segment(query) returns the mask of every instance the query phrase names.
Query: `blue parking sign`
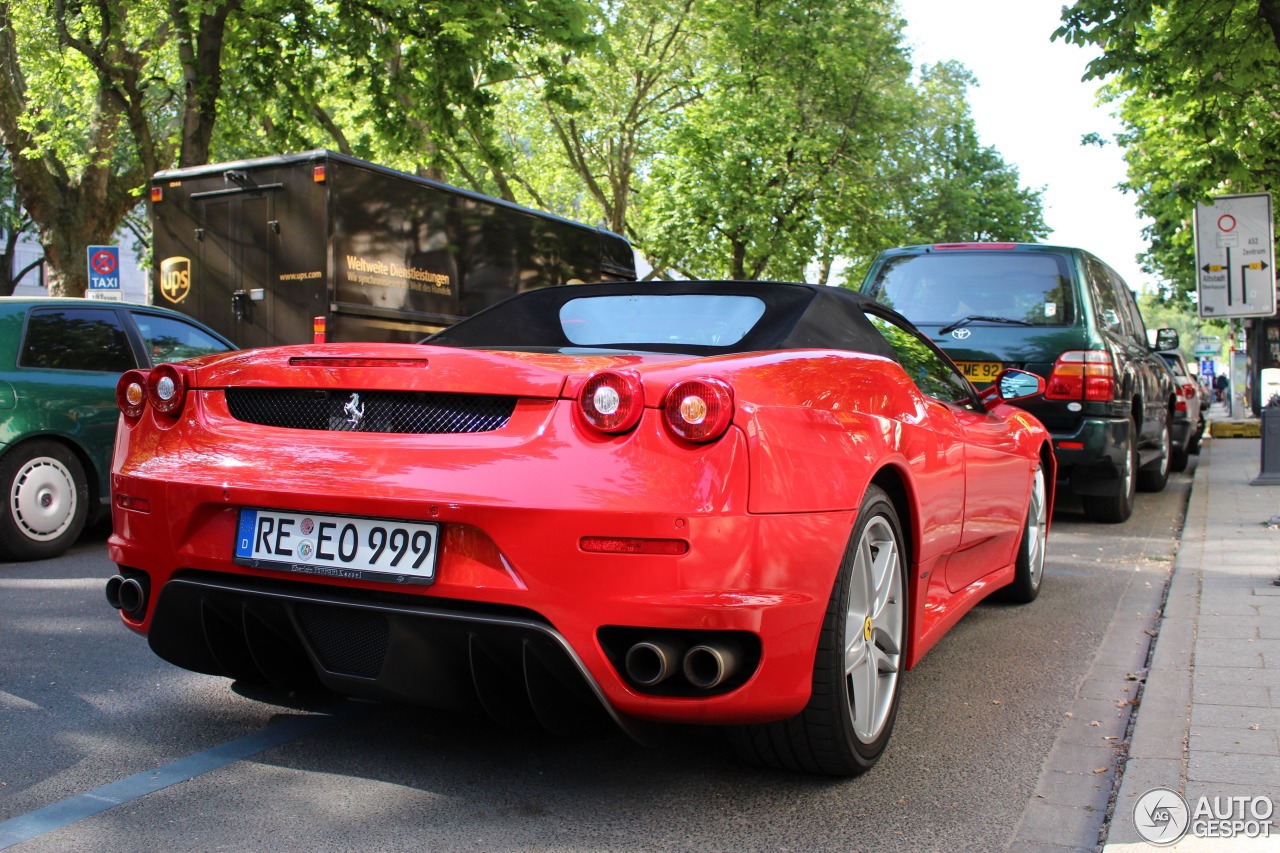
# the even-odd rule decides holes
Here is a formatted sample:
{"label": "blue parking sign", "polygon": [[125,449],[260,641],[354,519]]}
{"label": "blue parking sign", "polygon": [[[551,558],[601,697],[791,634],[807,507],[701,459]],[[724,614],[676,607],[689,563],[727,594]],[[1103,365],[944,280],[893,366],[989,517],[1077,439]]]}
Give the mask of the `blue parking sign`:
{"label": "blue parking sign", "polygon": [[88,268],[88,291],[120,291],[121,287],[119,267],[119,251],[117,246],[87,246]]}

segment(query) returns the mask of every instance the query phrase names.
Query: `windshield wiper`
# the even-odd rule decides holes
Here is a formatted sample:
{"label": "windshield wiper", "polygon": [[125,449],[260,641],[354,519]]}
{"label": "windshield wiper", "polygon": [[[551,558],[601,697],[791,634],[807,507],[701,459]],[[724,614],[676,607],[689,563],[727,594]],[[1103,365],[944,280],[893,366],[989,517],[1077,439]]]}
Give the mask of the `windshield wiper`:
{"label": "windshield wiper", "polygon": [[1002,317],[981,315],[968,315],[938,330],[939,335],[946,334],[973,321],[981,321],[1006,324],[1029,326],[1032,325],[1029,321]]}

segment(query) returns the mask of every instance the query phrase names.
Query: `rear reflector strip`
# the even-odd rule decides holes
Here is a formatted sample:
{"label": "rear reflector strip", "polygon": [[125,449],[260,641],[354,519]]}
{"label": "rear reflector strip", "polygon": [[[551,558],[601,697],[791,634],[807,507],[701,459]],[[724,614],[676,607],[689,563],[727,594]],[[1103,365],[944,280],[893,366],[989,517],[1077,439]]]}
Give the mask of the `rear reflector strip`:
{"label": "rear reflector strip", "polygon": [[151,509],[150,503],[147,499],[118,493],[116,496],[116,505],[123,509],[130,510],[142,513],[149,513]]}
{"label": "rear reflector strip", "polygon": [[580,546],[583,551],[595,553],[628,554],[641,554],[679,556],[686,554],[689,549],[688,541],[676,539],[622,538],[610,537],[581,537]]}
{"label": "rear reflector strip", "polygon": [[347,357],[292,357],[289,362],[290,366],[315,366],[327,368],[336,367],[371,368],[403,367],[412,368],[422,368],[428,365],[428,359],[357,358]]}

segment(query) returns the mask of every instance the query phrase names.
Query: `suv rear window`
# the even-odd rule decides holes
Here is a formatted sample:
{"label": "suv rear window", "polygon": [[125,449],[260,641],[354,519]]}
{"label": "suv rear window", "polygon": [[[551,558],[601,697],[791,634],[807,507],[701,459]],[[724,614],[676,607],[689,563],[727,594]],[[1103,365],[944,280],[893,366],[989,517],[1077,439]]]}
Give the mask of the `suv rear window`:
{"label": "suv rear window", "polygon": [[1066,256],[1057,254],[999,251],[985,252],[979,251],[941,252],[891,257],[880,267],[868,292],[879,302],[910,318],[917,324],[945,324],[971,316],[997,317],[1037,326],[1067,326],[1075,323],[1076,305]]}

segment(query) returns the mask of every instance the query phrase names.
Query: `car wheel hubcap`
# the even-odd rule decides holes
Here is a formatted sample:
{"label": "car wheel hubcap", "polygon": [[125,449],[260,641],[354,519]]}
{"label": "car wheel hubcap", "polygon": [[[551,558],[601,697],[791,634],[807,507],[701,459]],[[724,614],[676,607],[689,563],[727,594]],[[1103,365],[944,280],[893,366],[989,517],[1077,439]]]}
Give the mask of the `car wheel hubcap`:
{"label": "car wheel hubcap", "polygon": [[1122,495],[1127,496],[1133,493],[1134,489],[1135,465],[1136,446],[1131,442],[1126,453],[1122,478],[1122,482],[1123,490]]}
{"label": "car wheel hubcap", "polygon": [[1041,579],[1046,552],[1048,526],[1047,521],[1047,511],[1046,488],[1043,470],[1038,467],[1035,473],[1028,517],[1028,525],[1026,537],[1028,544],[1028,564],[1030,581],[1033,588],[1038,588]]}
{"label": "car wheel hubcap", "polygon": [[876,517],[864,528],[855,550],[845,634],[844,668],[848,702],[855,734],[863,743],[870,743],[882,733],[892,708],[901,662],[905,617],[905,609],[900,566],[901,554],[893,528],[883,517]]}
{"label": "car wheel hubcap", "polygon": [[47,457],[40,457],[31,460],[20,470],[13,483],[10,498],[12,516],[18,528],[29,538],[39,541],[47,541],[57,538],[70,526],[77,510],[77,495],[74,479],[68,469],[58,460]]}

